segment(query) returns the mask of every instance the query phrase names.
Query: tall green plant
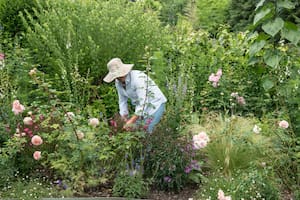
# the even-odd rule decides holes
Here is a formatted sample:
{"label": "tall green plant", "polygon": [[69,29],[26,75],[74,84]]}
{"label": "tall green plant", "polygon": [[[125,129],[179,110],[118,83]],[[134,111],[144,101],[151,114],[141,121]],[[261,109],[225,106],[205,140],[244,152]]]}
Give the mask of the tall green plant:
{"label": "tall green plant", "polygon": [[107,71],[106,66],[107,61],[114,57],[120,57],[134,63],[143,56],[145,46],[156,48],[160,46],[164,38],[164,31],[161,26],[156,14],[149,11],[144,13],[143,2],[130,3],[124,0],[100,1],[77,1],[61,0],[59,1],[47,1],[47,10],[44,9],[36,11],[37,19],[35,19],[28,13],[23,18],[28,31],[25,36],[28,42],[27,44],[31,49],[36,50],[35,55],[36,60],[43,67],[43,71],[52,74],[59,73],[59,64],[69,73],[73,66],[77,64],[80,73],[86,74],[89,69],[93,78],[102,78]]}
{"label": "tall green plant", "polygon": [[216,33],[216,31],[221,25],[226,23],[226,12],[228,8],[228,4],[231,2],[228,0],[224,0],[220,1],[212,0],[207,1],[203,0],[199,0],[201,1],[197,1],[197,22],[196,27],[199,28],[206,30],[214,34]]}
{"label": "tall green plant", "polygon": [[298,87],[300,82],[299,68],[300,70],[299,59],[299,50],[300,32],[299,23],[295,23],[288,21],[282,13],[287,10],[290,11],[294,10],[298,4],[292,1],[260,1],[256,7],[256,14],[253,23],[255,27],[259,27],[261,31],[256,31],[252,36],[252,43],[249,50],[250,64],[258,66],[263,66],[262,80],[261,85],[265,90],[271,96],[279,101],[277,105],[278,107],[286,107],[293,124],[294,131],[299,135],[299,116],[298,112],[294,112],[295,107],[299,109],[299,91]]}

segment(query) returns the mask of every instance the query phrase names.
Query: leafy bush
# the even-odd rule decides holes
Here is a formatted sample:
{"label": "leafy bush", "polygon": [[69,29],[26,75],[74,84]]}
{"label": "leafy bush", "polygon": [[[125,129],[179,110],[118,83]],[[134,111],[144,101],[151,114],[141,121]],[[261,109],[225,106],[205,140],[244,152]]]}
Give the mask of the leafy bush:
{"label": "leafy bush", "polygon": [[145,182],[141,173],[138,171],[131,174],[130,174],[129,170],[125,172],[117,174],[119,175],[115,178],[114,182],[113,191],[113,195],[119,197],[135,198],[146,197],[148,190],[147,184]]}
{"label": "leafy bush", "polygon": [[35,0],[17,0],[13,1],[5,0],[1,0],[0,3],[0,26],[4,31],[9,33],[12,36],[14,36],[21,33],[21,32],[25,31],[25,28],[20,17],[20,13],[25,12],[25,10],[30,13],[33,13],[33,9],[36,7]]}
{"label": "leafy bush", "polygon": [[228,0],[217,1],[215,0],[208,0],[210,1],[200,0],[202,1],[197,1],[197,21],[196,28],[200,28],[206,30],[214,35],[220,26],[221,26],[226,23],[226,17],[227,13],[226,12],[228,8],[228,4],[231,2]]}
{"label": "leafy bush", "polygon": [[226,196],[230,196],[234,199],[269,199],[267,200],[275,199],[279,200],[279,192],[278,187],[276,183],[272,177],[272,170],[265,168],[257,169],[253,168],[253,169],[244,170],[240,170],[231,177],[227,177],[221,174],[215,173],[211,174],[208,179],[204,179],[203,183],[201,188],[197,194],[196,197],[200,199],[218,199],[218,191],[223,190]]}
{"label": "leafy bush", "polygon": [[130,62],[134,63],[141,58],[145,51],[146,46],[155,49],[159,47],[164,40],[164,31],[155,13],[144,11],[142,2],[130,3],[124,0],[102,1],[77,1],[61,0],[59,1],[47,1],[47,10],[38,10],[36,13],[38,19],[34,19],[30,14],[25,15],[23,18],[27,28],[26,38],[28,42],[27,46],[34,50],[36,62],[40,64],[43,71],[53,75],[57,74],[61,77],[63,70],[66,70],[67,80],[69,74],[76,66],[82,76],[90,71],[91,77],[99,79],[107,73],[106,63],[113,57],[118,57],[122,58],[124,62]]}
{"label": "leafy bush", "polygon": [[[56,188],[54,184],[49,184],[49,180],[45,177],[36,177],[26,176],[22,177],[17,173],[16,173],[14,178],[16,179],[12,181],[7,181],[5,186],[0,190],[0,197],[3,198],[10,198],[8,199],[14,198],[30,200],[31,199],[36,199],[47,198],[60,197],[58,188]],[[35,172],[38,174],[41,172],[37,171]]]}

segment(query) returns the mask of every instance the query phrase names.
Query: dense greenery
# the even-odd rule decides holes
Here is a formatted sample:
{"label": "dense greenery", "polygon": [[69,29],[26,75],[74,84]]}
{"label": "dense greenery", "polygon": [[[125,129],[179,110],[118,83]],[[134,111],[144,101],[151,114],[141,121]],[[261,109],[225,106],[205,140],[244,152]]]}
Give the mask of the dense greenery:
{"label": "dense greenery", "polygon": [[[147,197],[151,188],[177,192],[192,184],[200,188],[193,198],[198,199],[255,199],[283,199],[286,191],[295,199],[300,198],[300,154],[300,89],[300,26],[298,18],[299,2],[293,1],[207,1],[169,0],[165,1],[151,0],[140,1],[112,0],[104,1],[100,0],[14,1],[0,0],[0,22],[3,27],[0,32],[0,198],[37,199],[43,197],[81,196],[97,189],[108,188],[110,195],[132,198]],[[129,131],[122,130],[123,123],[118,114],[118,102],[114,84],[103,83],[102,79],[107,73],[106,62],[113,57],[119,57],[126,63],[135,63],[134,68],[144,70],[160,87],[168,99],[166,111],[162,120],[151,135],[145,133],[144,124],[138,124]],[[227,25],[225,16],[227,11],[231,14]]]}

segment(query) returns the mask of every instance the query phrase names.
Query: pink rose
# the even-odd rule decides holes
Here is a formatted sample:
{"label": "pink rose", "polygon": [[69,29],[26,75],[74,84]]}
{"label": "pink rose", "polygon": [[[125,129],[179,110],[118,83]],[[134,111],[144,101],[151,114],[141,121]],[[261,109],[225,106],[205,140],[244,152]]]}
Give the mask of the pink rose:
{"label": "pink rose", "polygon": [[216,74],[213,73],[210,75],[208,80],[211,82],[212,82],[213,87],[217,87],[218,85],[218,83],[222,75],[222,69],[218,69],[218,70]]}
{"label": "pink rose", "polygon": [[280,127],[284,129],[288,128],[289,127],[289,123],[287,121],[283,120],[279,122],[279,127]]}
{"label": "pink rose", "polygon": [[98,126],[99,124],[99,120],[96,118],[92,118],[90,119],[89,120],[89,125],[93,126],[94,127]]}
{"label": "pink rose", "polygon": [[198,134],[193,136],[193,144],[195,149],[200,149],[206,147],[208,142],[210,141],[208,135],[204,132],[203,131]]}
{"label": "pink rose", "polygon": [[35,160],[39,160],[41,157],[41,151],[36,151],[33,153],[33,157]]}
{"label": "pink rose", "polygon": [[36,146],[41,145],[43,142],[42,138],[39,136],[38,135],[34,135],[31,139],[31,143]]}
{"label": "pink rose", "polygon": [[197,149],[205,148],[207,145],[207,141],[203,140],[196,140],[198,141],[194,141],[194,148]]}
{"label": "pink rose", "polygon": [[20,104],[19,100],[14,100],[13,103],[12,107],[12,111],[13,111],[15,115],[19,115],[18,114],[23,112],[25,109],[25,107],[21,104]]}
{"label": "pink rose", "polygon": [[237,99],[237,103],[241,105],[245,105],[246,103],[245,99],[243,98],[245,97],[239,96],[235,99]]}
{"label": "pink rose", "polygon": [[0,61],[4,60],[5,58],[5,54],[4,53],[0,53]]}
{"label": "pink rose", "polygon": [[117,122],[114,120],[110,120],[110,125],[113,127],[117,127]]}
{"label": "pink rose", "polygon": [[222,69],[218,69],[217,73],[215,74],[220,77],[222,76]]}
{"label": "pink rose", "polygon": [[25,117],[23,120],[24,124],[27,125],[32,125],[33,123],[33,121],[31,117]]}
{"label": "pink rose", "polygon": [[224,192],[220,189],[219,188],[218,195],[218,200],[231,200],[231,196],[225,196]]}
{"label": "pink rose", "polygon": [[82,139],[84,138],[84,133],[83,132],[79,130],[80,131],[76,131],[77,138],[81,140]]}

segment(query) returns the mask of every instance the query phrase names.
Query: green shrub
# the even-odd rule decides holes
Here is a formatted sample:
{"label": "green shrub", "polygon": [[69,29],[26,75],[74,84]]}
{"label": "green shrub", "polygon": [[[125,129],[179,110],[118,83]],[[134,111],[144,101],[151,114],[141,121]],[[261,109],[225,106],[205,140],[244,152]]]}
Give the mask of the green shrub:
{"label": "green shrub", "polygon": [[12,1],[8,0],[1,0],[0,3],[0,27],[2,27],[4,31],[9,33],[12,36],[14,36],[21,33],[21,32],[25,31],[25,28],[20,17],[20,13],[25,12],[26,9],[28,13],[33,13],[33,9],[36,7],[35,0],[16,0]]}
{"label": "green shrub", "polygon": [[[40,177],[39,178],[31,177],[31,174],[28,175],[23,177],[19,176],[16,172],[15,176],[16,176],[14,181],[7,181],[5,186],[0,190],[0,197],[5,199],[9,198],[10,199],[14,199],[14,198],[27,200],[34,199],[60,197],[58,189],[53,184],[49,184],[49,180],[45,177],[44,178]],[[37,174],[41,173],[38,171],[36,171]]]}
{"label": "green shrub", "polygon": [[69,74],[77,67],[81,75],[85,75],[89,71],[92,78],[99,79],[103,78],[107,71],[106,63],[113,57],[121,57],[125,63],[136,63],[141,58],[145,51],[146,46],[155,49],[159,47],[164,40],[164,30],[161,26],[156,14],[149,11],[144,13],[143,2],[130,3],[124,0],[102,1],[77,1],[62,0],[58,1],[47,1],[47,10],[38,10],[36,13],[37,17],[34,20],[30,14],[25,15],[23,18],[27,28],[27,32],[25,36],[27,40],[27,46],[34,50],[35,59],[37,63],[41,64],[42,70],[52,75],[57,74],[62,75],[62,70],[66,70],[67,80]]}
{"label": "green shrub", "polygon": [[134,173],[127,171],[126,172],[120,173],[118,175],[114,180],[113,191],[113,195],[119,197],[133,198],[137,198],[146,197],[148,190],[147,184],[146,183],[143,178],[142,174],[139,171]]}
{"label": "green shrub", "polygon": [[220,1],[212,0],[207,1],[203,0],[199,0],[201,1],[197,1],[197,22],[195,26],[196,28],[200,28],[206,30],[211,33],[214,34],[216,33],[219,27],[226,23],[226,17],[227,13],[226,12],[228,8],[228,4],[231,2],[228,0],[224,0]]}
{"label": "green shrub", "polygon": [[209,175],[207,179],[204,180],[199,191],[196,195],[196,199],[218,199],[218,191],[221,190],[225,193],[225,196],[231,196],[232,200],[245,199],[258,199],[279,200],[279,191],[278,186],[274,180],[272,176],[272,171],[268,169],[264,168],[265,169],[256,169],[240,170],[235,173],[232,177],[227,177],[221,174],[215,173]]}

